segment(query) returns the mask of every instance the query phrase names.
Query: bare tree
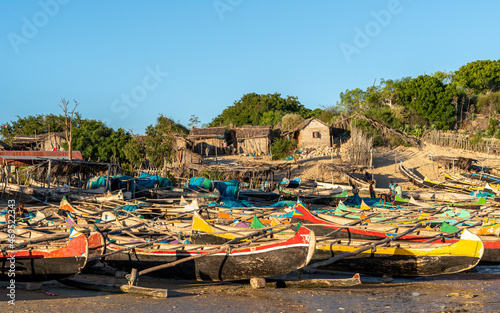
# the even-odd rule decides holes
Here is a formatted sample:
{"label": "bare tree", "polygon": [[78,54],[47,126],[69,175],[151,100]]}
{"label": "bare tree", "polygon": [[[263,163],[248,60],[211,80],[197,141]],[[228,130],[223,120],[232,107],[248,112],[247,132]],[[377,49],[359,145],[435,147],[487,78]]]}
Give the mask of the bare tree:
{"label": "bare tree", "polygon": [[73,100],[75,104],[75,105],[72,111],[69,111],[68,104],[69,106],[69,101],[67,101],[63,97],[59,105],[63,111],[65,116],[65,130],[66,140],[68,144],[68,152],[69,152],[68,156],[70,161],[72,160],[72,126],[74,115],[76,109],[79,104],[76,100]]}

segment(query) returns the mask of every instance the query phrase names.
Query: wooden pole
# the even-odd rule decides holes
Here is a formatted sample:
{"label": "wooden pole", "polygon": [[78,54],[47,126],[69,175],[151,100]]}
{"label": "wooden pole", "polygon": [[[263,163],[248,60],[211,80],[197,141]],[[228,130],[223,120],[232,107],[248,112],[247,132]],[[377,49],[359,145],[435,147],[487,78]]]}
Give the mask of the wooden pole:
{"label": "wooden pole", "polygon": [[49,163],[47,177],[47,183],[48,187],[46,188],[50,189],[50,180],[51,164],[51,159],[49,159]]}
{"label": "wooden pole", "polygon": [[111,163],[108,163],[108,170],[106,180],[106,190],[109,191],[110,189],[110,177],[111,167]]}

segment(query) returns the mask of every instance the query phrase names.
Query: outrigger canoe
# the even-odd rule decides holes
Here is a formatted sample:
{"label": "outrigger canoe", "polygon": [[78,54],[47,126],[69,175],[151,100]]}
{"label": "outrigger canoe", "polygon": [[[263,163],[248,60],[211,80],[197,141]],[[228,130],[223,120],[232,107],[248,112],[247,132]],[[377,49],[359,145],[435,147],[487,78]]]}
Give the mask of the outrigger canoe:
{"label": "outrigger canoe", "polygon": [[[314,254],[316,241],[314,232],[304,227],[300,227],[293,237],[286,240],[277,240],[273,239],[261,242],[257,241],[246,246],[212,254],[209,253],[221,247],[220,246],[208,245],[159,243],[151,248],[137,248],[132,251],[117,253],[106,257],[105,261],[112,266],[128,271],[133,268],[143,270],[189,257],[206,254],[206,256],[198,258],[153,272],[155,276],[176,279],[224,281],[242,280],[257,277],[266,277],[283,275],[306,266]],[[106,252],[112,252],[127,247],[127,243],[120,245],[108,242]]]}
{"label": "outrigger canoe", "polygon": [[69,241],[64,244],[51,243],[50,245],[44,244],[34,244],[18,249],[11,249],[10,244],[3,244],[0,256],[0,280],[7,280],[14,279],[17,281],[45,281],[65,278],[77,274],[86,264],[88,253],[88,241],[84,234],[78,232],[73,230],[69,236]]}
{"label": "outrigger canoe", "polygon": [[[377,240],[389,237],[393,237],[400,233],[405,232],[409,227],[401,225],[394,225],[390,226],[382,225],[353,226],[336,224],[327,220],[325,215],[317,216],[313,214],[300,203],[295,206],[294,216],[292,222],[300,222],[305,226],[309,228],[319,236],[323,236],[327,235],[332,238],[343,238],[360,239]],[[484,244],[484,254],[480,263],[500,264],[500,239],[496,236],[479,236]],[[422,229],[418,230],[411,234],[404,235],[399,239],[412,241],[425,242],[427,241],[434,242],[454,243],[459,239],[451,238],[442,238],[447,234],[431,230]]]}
{"label": "outrigger canoe", "polygon": [[[484,252],[484,245],[479,237],[465,230],[458,241],[453,243],[425,243],[405,241],[395,241],[385,245],[380,245],[375,248],[338,261],[325,267],[319,268],[338,271],[344,271],[376,275],[411,276],[426,276],[457,273],[473,268],[479,263]],[[370,241],[332,239],[325,241],[318,241],[317,249],[312,262],[321,261],[342,254],[352,252],[364,245],[371,245]]]}

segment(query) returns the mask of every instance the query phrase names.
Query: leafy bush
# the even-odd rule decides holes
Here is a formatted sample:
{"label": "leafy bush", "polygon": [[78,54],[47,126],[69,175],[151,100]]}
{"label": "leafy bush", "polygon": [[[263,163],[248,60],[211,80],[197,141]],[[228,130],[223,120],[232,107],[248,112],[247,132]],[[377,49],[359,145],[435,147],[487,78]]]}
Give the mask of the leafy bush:
{"label": "leafy bush", "polygon": [[487,127],[486,134],[487,137],[492,137],[496,132],[498,128],[498,120],[492,118],[488,118],[489,126]]}
{"label": "leafy bush", "polygon": [[294,140],[287,140],[283,138],[278,138],[271,144],[271,148],[272,160],[280,160],[285,158],[292,154],[295,149],[296,149],[297,145],[296,141]]}
{"label": "leafy bush", "polygon": [[500,91],[495,92],[485,95],[480,95],[478,98],[477,105],[479,112],[486,114],[489,114],[495,112],[500,112]]}
{"label": "leafy bush", "polygon": [[483,141],[483,137],[484,135],[482,131],[481,130],[477,130],[475,134],[470,138],[470,144],[473,145],[480,143]]}

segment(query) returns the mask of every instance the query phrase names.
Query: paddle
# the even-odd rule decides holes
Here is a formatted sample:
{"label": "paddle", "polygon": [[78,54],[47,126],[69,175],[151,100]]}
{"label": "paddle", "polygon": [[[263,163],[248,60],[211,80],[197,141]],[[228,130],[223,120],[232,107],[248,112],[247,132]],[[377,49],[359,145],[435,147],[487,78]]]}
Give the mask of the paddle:
{"label": "paddle", "polygon": [[[367,250],[376,249],[376,246],[384,244],[388,242],[396,240],[415,231],[415,230],[421,226],[420,222],[419,224],[398,235],[394,237],[388,237],[381,240],[375,242],[367,246],[358,249],[354,251],[341,254],[324,261],[315,263],[307,266],[300,270],[305,270],[329,265],[335,263],[335,262],[345,258],[359,254]],[[426,224],[424,223],[422,226]]]}

